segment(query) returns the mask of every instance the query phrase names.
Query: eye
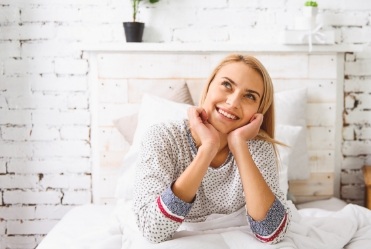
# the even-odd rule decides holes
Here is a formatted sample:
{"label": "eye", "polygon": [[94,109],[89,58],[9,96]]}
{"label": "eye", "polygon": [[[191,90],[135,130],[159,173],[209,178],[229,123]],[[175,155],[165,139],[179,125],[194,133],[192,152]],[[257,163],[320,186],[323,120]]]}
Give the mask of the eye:
{"label": "eye", "polygon": [[254,101],[256,101],[256,96],[255,95],[251,93],[247,93],[245,96],[245,98],[250,99]]}
{"label": "eye", "polygon": [[227,81],[223,81],[222,84],[224,86],[228,89],[231,89],[232,87],[231,83]]}

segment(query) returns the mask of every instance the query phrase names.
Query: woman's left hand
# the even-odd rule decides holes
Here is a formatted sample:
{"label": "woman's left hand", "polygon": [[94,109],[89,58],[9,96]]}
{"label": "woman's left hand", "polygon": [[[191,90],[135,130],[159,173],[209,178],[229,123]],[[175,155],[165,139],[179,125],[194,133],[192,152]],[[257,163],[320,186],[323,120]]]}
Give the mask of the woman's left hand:
{"label": "woman's left hand", "polygon": [[261,125],[263,121],[263,114],[259,113],[255,113],[252,117],[249,123],[243,126],[232,131],[228,134],[228,144],[230,148],[234,146],[232,145],[241,142],[246,143],[246,141],[250,140],[256,137],[259,132]]}

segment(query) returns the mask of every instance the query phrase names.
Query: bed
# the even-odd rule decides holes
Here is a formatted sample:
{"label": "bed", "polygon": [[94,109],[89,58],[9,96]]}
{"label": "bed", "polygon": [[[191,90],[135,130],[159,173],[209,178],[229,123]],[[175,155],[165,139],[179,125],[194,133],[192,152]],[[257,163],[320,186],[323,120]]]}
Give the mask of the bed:
{"label": "bed", "polygon": [[[277,118],[277,139],[292,146],[289,148],[279,147],[281,163],[279,170],[281,189],[287,196],[293,215],[291,226],[284,241],[272,246],[263,244],[246,235],[250,233],[248,227],[243,224],[236,225],[233,221],[240,216],[242,212],[211,219],[201,227],[187,224],[184,229],[175,235],[175,239],[161,244],[149,244],[138,234],[131,209],[135,164],[138,153],[139,142],[145,130],[154,123],[186,117],[186,111],[189,105],[197,103],[200,93],[200,79],[178,81],[162,79],[161,88],[157,81],[151,80],[149,86],[134,92],[131,98],[140,99],[136,104],[102,102],[101,106],[94,105],[100,117],[95,117],[92,125],[93,145],[97,145],[93,151],[93,157],[98,158],[97,164],[112,164],[112,157],[120,164],[117,180],[111,190],[115,195],[114,202],[104,202],[80,206],[73,209],[68,213],[61,220],[40,243],[37,249],[65,248],[78,249],[99,249],[108,248],[112,249],[173,248],[211,248],[215,249],[260,248],[367,248],[371,243],[371,211],[359,206],[345,203],[334,196],[334,175],[326,170],[335,164],[332,151],[325,150],[320,146],[314,157],[312,149],[320,144],[330,144],[331,149],[336,140],[332,131],[336,121],[334,113],[324,113],[331,117],[331,127],[328,120],[319,119],[322,127],[315,127],[313,120],[317,117],[314,113],[324,111],[323,106],[334,107],[327,101],[336,99],[336,86],[322,81],[314,87],[309,80],[298,86],[284,80],[285,86],[277,85],[275,94]],[[103,79],[95,91],[101,93],[107,92],[112,94],[104,98],[94,97],[96,99],[111,99],[115,96],[121,97],[119,92],[110,89],[111,85],[119,86],[120,80]],[[313,95],[316,100],[320,99],[324,90],[328,91],[324,105],[313,104]],[[325,155],[331,155],[330,160],[321,158],[321,149]],[[329,130],[331,135],[323,136],[322,129]],[[94,184],[95,192],[99,192],[101,184]],[[309,195],[304,197],[296,193],[301,193],[309,190]],[[313,165],[321,170],[316,173],[312,173]],[[309,116],[313,117],[308,124],[307,109],[311,112]],[[117,154],[124,154],[124,157],[116,157]],[[313,175],[320,176],[312,181]],[[140,79],[142,83],[147,80]],[[100,136],[101,139],[93,139]]]}

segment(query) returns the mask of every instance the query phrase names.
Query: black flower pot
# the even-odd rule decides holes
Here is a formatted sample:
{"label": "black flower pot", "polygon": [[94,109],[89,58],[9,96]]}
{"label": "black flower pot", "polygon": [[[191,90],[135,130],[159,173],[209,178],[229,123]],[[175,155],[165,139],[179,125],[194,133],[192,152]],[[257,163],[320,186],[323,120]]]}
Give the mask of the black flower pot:
{"label": "black flower pot", "polygon": [[123,24],[125,32],[126,40],[128,42],[142,42],[143,33],[144,29],[144,23],[138,22],[124,22]]}

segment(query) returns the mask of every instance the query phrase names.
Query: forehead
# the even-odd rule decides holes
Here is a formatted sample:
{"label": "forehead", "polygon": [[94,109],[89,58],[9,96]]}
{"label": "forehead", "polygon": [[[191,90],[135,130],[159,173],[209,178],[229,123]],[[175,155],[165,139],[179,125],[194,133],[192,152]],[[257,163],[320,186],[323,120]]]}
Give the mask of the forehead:
{"label": "forehead", "polygon": [[252,84],[259,88],[263,88],[263,79],[259,72],[248,65],[242,62],[231,62],[221,67],[217,73],[216,74],[216,78],[225,77],[227,77],[236,83],[240,84],[249,83],[247,84]]}

